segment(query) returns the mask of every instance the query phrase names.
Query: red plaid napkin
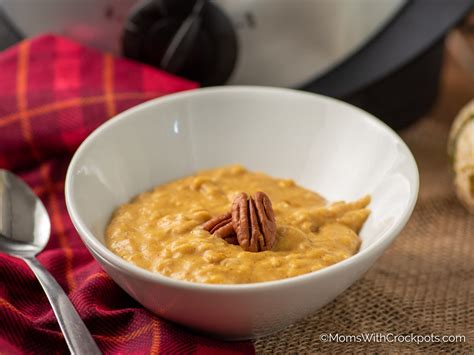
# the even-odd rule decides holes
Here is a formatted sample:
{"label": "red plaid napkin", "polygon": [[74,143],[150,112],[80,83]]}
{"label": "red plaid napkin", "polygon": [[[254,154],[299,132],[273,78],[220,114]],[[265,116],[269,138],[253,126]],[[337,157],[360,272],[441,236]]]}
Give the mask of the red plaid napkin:
{"label": "red plaid napkin", "polygon": [[[71,155],[86,136],[101,123],[119,112],[146,100],[177,91],[195,88],[196,84],[172,76],[147,66],[98,52],[61,37],[47,35],[21,43],[0,54],[0,168],[9,169],[20,175],[41,198],[49,212],[52,223],[51,239],[45,251],[38,258],[54,276],[67,293],[103,352],[110,353],[161,353],[178,352],[223,353],[254,352],[250,342],[228,343],[202,337],[149,313],[130,297],[111,280],[93,259],[77,235],[67,214],[64,199],[64,177]],[[22,261],[0,253],[0,353],[64,353],[68,351],[63,336],[45,295],[32,273]]]}

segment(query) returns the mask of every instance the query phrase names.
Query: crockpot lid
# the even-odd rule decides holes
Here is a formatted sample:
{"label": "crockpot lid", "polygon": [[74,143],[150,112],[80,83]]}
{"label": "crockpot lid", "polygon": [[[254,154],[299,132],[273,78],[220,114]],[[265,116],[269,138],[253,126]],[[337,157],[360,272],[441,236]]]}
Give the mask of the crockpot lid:
{"label": "crockpot lid", "polygon": [[405,6],[382,31],[356,53],[324,75],[317,77],[301,86],[302,89],[340,98],[346,97],[376,82],[401,68],[426,51],[437,42],[441,40],[444,36],[473,6],[473,0],[451,0],[447,1],[439,0],[411,0]]}

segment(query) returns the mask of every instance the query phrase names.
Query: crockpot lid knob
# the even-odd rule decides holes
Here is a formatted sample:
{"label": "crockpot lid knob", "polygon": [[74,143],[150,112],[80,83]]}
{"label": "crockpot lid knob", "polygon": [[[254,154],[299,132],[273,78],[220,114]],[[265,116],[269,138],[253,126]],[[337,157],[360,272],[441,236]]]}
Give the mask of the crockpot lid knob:
{"label": "crockpot lid knob", "polygon": [[161,68],[172,73],[176,73],[181,69],[183,64],[190,53],[194,45],[197,41],[197,37],[201,27],[201,12],[207,0],[197,0],[190,14],[181,25],[169,43],[160,63]]}
{"label": "crockpot lid knob", "polygon": [[155,1],[151,0],[134,10],[129,17],[124,29],[122,40],[123,54],[128,57],[159,67],[171,73],[199,82],[203,85],[217,85],[225,83],[232,72],[236,60],[237,50],[237,39],[232,24],[225,14],[214,4],[206,0],[170,0]]}

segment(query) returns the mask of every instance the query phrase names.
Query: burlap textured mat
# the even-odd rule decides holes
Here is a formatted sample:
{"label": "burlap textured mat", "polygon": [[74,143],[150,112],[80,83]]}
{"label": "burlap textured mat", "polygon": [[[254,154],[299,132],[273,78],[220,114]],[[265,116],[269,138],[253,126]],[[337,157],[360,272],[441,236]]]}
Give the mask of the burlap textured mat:
{"label": "burlap textured mat", "polygon": [[[438,109],[437,113],[425,118],[401,134],[414,153],[420,170],[420,196],[412,218],[402,233],[368,273],[334,301],[315,314],[277,334],[259,339],[255,343],[257,353],[292,353],[391,352],[411,353],[420,351],[430,353],[450,352],[474,353],[474,216],[469,214],[456,199],[451,182],[450,171],[446,154],[446,144],[450,123],[455,113],[452,109]],[[357,335],[363,333],[392,333],[396,335],[464,335],[467,341],[446,343],[424,342],[419,344],[412,342],[397,343],[381,342],[322,342],[319,336],[323,334]],[[452,82],[454,73],[450,70],[444,70],[443,80]],[[448,106],[457,100],[467,101],[467,96],[463,98],[458,95],[451,100]],[[445,94],[448,89],[442,89],[440,101],[449,100]]]}

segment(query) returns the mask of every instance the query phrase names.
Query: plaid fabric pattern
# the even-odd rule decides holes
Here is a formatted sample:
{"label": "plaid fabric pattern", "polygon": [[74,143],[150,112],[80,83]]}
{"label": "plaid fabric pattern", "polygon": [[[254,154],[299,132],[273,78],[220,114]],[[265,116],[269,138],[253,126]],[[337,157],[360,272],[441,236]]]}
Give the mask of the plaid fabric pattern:
{"label": "plaid fabric pattern", "polygon": [[[108,353],[174,353],[179,352],[216,353],[254,353],[250,342],[227,343],[200,336],[149,313],[115,284],[93,259],[76,233],[66,211],[64,196],[64,178],[71,155],[86,136],[101,123],[119,112],[146,100],[173,92],[195,88],[196,84],[175,77],[150,67],[89,49],[62,37],[46,35],[19,44],[0,54],[0,168],[12,170],[23,178],[43,201],[51,217],[52,235],[46,250],[37,258],[53,275],[67,293],[103,352]],[[45,294],[31,272],[21,260],[0,253],[0,353],[29,353],[40,354],[67,353],[68,349]]]}

